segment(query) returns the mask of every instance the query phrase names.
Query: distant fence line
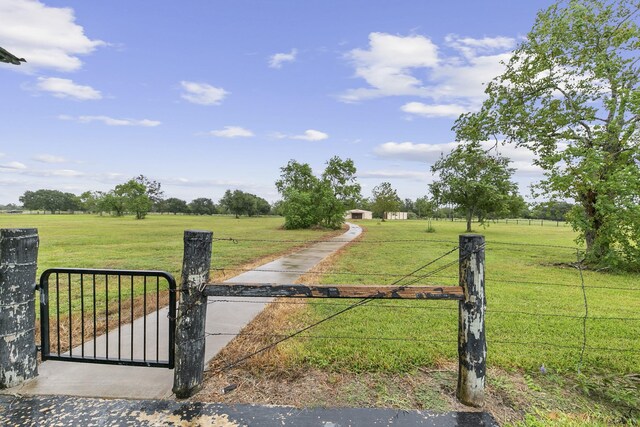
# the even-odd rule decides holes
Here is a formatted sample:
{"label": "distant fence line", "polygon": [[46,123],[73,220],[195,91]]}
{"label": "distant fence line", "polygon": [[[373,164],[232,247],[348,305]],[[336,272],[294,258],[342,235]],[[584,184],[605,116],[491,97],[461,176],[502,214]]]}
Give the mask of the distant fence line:
{"label": "distant fence line", "polygon": [[[533,218],[529,219],[525,218],[506,218],[502,219],[487,219],[484,223],[491,224],[510,224],[536,226],[546,226],[565,227],[570,226],[570,222],[556,220]],[[110,212],[96,212],[74,211],[60,211],[53,213],[49,211],[13,210],[9,211],[5,210],[0,210],[0,214],[5,214],[44,215],[86,215],[109,216]],[[148,212],[147,215],[153,215],[194,216],[229,217],[235,217],[235,214],[227,213],[205,214],[188,213],[158,212]],[[466,222],[466,219],[461,217],[446,218],[436,217],[431,218],[423,217],[417,217],[404,220],[384,220],[387,221],[414,221],[418,220],[423,221],[450,222]],[[249,216],[245,215],[241,215],[242,217],[261,218],[274,218],[279,217],[284,218],[280,215],[255,215]],[[372,218],[374,219],[362,221],[382,221],[382,218]],[[471,223],[478,224],[478,220]],[[129,216],[134,214],[127,213]]]}

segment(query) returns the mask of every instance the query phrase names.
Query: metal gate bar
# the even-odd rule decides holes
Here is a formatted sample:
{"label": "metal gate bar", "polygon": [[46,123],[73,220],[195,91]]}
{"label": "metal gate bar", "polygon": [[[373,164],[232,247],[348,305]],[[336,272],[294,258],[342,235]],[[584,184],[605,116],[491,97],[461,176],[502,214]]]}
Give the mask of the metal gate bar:
{"label": "metal gate bar", "polygon": [[[176,302],[176,282],[172,275],[163,271],[66,268],[52,268],[43,272],[40,278],[41,336],[42,360],[57,360],[93,363],[174,368]],[[168,322],[167,353],[166,360],[161,360],[161,334],[160,299],[161,279],[167,282],[169,300],[167,320],[161,320]],[[130,348],[128,352],[123,349],[123,302],[123,285],[129,278],[129,306],[130,338],[127,343]],[[49,285],[55,286],[55,352],[51,351],[50,309],[51,305]],[[136,279],[141,280],[142,296],[142,318],[134,322]],[[115,302],[115,282],[117,286],[117,328],[109,329],[109,317],[116,314],[110,311],[110,303]],[[155,306],[155,315],[147,310],[147,291],[155,291]],[[93,308],[92,316],[93,326],[85,324],[85,299],[90,299],[89,306]],[[79,353],[73,342],[73,327],[80,324],[80,340]],[[61,338],[68,328],[68,349],[62,350]],[[97,336],[98,324],[101,319],[105,326],[105,335]],[[85,341],[87,327],[92,328],[92,344]],[[153,345],[155,340],[155,351],[147,352],[147,345]],[[110,341],[117,341],[117,353],[113,345],[110,352]],[[79,312],[73,308],[78,305],[76,294],[79,294]],[[148,338],[149,332],[153,333],[153,327],[156,333]],[[135,346],[142,343],[141,356],[139,347]],[[104,303],[104,315],[100,312]],[[135,325],[142,322],[142,328]],[[156,355],[148,358],[148,353]],[[109,278],[117,278],[117,282],[113,280]],[[110,283],[112,297],[110,298]],[[79,323],[76,316],[80,316]]]}

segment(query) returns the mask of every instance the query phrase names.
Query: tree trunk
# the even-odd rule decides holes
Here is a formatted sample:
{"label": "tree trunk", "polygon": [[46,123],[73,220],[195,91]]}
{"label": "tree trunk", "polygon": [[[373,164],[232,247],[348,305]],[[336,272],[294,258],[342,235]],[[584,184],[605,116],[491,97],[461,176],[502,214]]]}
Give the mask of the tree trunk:
{"label": "tree trunk", "polygon": [[583,197],[583,206],[585,211],[587,227],[585,230],[586,256],[588,260],[594,263],[600,263],[609,251],[609,242],[599,234],[603,225],[603,221],[597,209],[596,204],[599,195],[594,190],[589,190]]}
{"label": "tree trunk", "polygon": [[472,232],[471,225],[473,215],[473,211],[472,209],[468,209],[466,215],[466,224],[467,224],[466,228],[466,232]]}

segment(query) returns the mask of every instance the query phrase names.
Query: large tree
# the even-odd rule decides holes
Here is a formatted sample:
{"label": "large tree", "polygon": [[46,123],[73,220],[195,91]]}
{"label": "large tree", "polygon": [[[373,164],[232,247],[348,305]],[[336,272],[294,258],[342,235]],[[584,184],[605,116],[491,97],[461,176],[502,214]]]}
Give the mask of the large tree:
{"label": "large tree", "polygon": [[218,212],[213,201],[209,198],[196,198],[189,203],[189,208],[192,213],[198,215],[212,215]]}
{"label": "large tree", "polygon": [[151,198],[147,192],[147,187],[141,182],[136,179],[132,179],[124,183],[116,186],[113,191],[114,196],[124,201],[124,206],[128,212],[135,213],[136,219],[144,219],[151,208],[153,203]]}
{"label": "large tree", "polygon": [[161,208],[161,212],[167,212],[172,213],[175,215],[178,213],[188,213],[189,209],[188,205],[186,201],[178,198],[169,198],[164,200],[160,204]]}
{"label": "large tree", "polygon": [[81,208],[80,201],[77,196],[71,193],[64,193],[58,190],[40,189],[35,191],[26,191],[19,199],[19,200],[27,210],[37,210],[50,211],[52,214],[57,212],[64,211],[72,212]]}
{"label": "large tree", "polygon": [[509,159],[499,156],[490,155],[477,143],[460,144],[449,154],[438,160],[431,168],[433,173],[438,173],[438,180],[429,185],[430,190],[438,204],[444,204],[449,203],[465,212],[466,220],[466,231],[471,233],[471,222],[476,215],[481,223],[489,214],[508,212],[512,201],[517,195],[517,185],[510,180],[514,170],[508,167]]}
{"label": "large tree", "polygon": [[343,160],[335,156],[326,162],[326,167],[320,178],[316,177],[308,164],[298,162],[294,160],[289,161],[286,166],[282,167],[280,179],[276,183],[276,187],[283,197],[281,208],[285,218],[285,228],[289,229],[304,228],[315,226],[337,229],[344,223],[344,213],[346,209],[353,206],[355,202],[360,199],[360,186],[355,179],[356,167],[351,159]]}
{"label": "large tree", "polygon": [[342,160],[339,156],[335,156],[326,162],[326,166],[321,178],[331,190],[344,209],[354,209],[361,199],[361,186],[356,180],[356,168],[352,159]]}
{"label": "large tree", "polygon": [[253,194],[244,192],[240,190],[234,190],[232,193],[230,189],[226,191],[219,203],[228,212],[234,214],[238,219],[240,215],[254,216],[257,215],[264,215],[269,213],[271,208],[269,203],[264,199]]}
{"label": "large tree", "polygon": [[403,204],[397,194],[396,190],[392,188],[391,184],[388,182],[383,182],[372,189],[372,201],[371,208],[376,216],[384,218],[384,212],[397,212]]}
{"label": "large tree", "polygon": [[419,218],[434,218],[437,208],[437,204],[426,196],[422,196],[424,197],[417,198],[414,204],[414,208]]}
{"label": "large tree", "polygon": [[556,4],[539,13],[531,31],[514,52],[503,74],[489,83],[486,90],[488,98],[479,112],[461,116],[454,127],[459,139],[479,140],[493,137],[528,148],[536,154],[535,163],[545,170],[545,179],[540,185],[541,190],[560,199],[572,199],[578,202],[569,219],[587,245],[587,260],[595,264],[640,266],[640,190],[640,142],[638,126],[640,121],[640,69],[639,65],[640,35],[638,20],[640,5],[637,0],[620,0],[613,2],[594,0],[572,0]]}

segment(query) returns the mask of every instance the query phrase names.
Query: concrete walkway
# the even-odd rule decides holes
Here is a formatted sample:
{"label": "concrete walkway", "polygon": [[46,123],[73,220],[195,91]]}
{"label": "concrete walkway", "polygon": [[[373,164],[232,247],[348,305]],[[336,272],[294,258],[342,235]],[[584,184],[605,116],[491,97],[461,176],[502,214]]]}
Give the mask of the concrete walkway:
{"label": "concrete walkway", "polygon": [[[63,395],[93,397],[136,399],[164,399],[172,396],[173,370],[168,369],[54,361],[45,361],[39,365],[39,376],[21,386],[0,391],[0,393],[27,395]],[[349,230],[341,236],[322,242],[258,267],[257,270],[276,270],[285,272],[270,272],[250,271],[234,277],[226,282],[266,283],[294,283],[301,273],[286,271],[307,271],[361,233],[361,228],[349,223]],[[210,297],[207,312],[207,323],[206,330],[210,332],[236,334],[262,311],[269,299],[261,299],[262,303],[246,302],[223,302]],[[131,333],[141,337],[144,325],[143,319],[137,319],[132,325],[123,325],[120,333],[113,331],[96,339],[95,346],[97,356],[105,356],[108,339],[109,357],[118,357],[118,342],[122,343],[119,351],[124,355],[132,354],[133,358],[142,359],[143,349],[139,339],[134,341],[139,344],[130,349]],[[168,310],[164,309],[148,315],[146,353],[148,357],[167,360]],[[234,336],[208,336],[206,340],[206,358],[207,364]],[[93,355],[94,342],[90,341],[84,344],[84,356]],[[159,346],[155,339],[156,335],[155,323],[160,319]],[[83,347],[74,347],[71,353],[80,355]],[[157,347],[164,350],[156,354]],[[225,301],[232,301],[234,298],[224,298]]]}

